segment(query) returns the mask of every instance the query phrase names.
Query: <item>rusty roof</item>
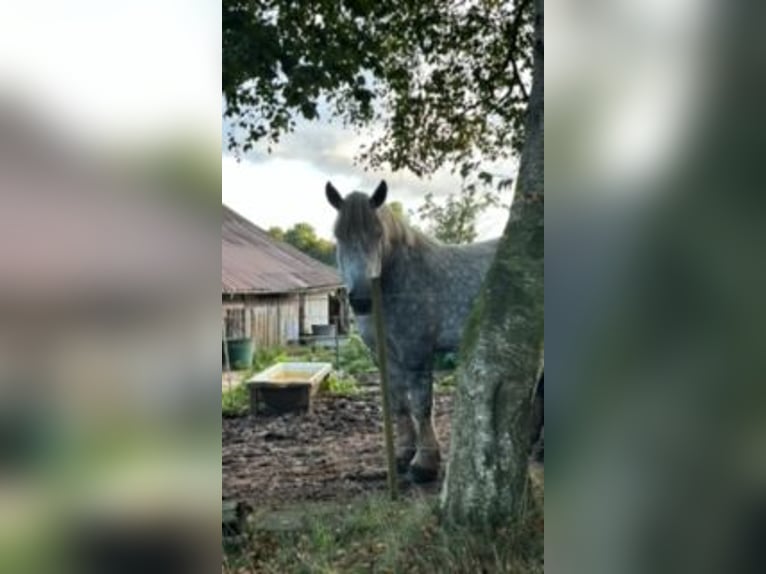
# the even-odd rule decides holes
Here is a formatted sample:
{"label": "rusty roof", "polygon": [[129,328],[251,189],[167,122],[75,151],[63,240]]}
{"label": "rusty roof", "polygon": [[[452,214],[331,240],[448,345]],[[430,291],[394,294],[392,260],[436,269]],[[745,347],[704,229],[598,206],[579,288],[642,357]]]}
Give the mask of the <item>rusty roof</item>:
{"label": "rusty roof", "polygon": [[338,288],[343,283],[335,269],[308,256],[286,243],[274,239],[265,231],[223,204],[222,243],[222,293],[286,293],[321,288]]}

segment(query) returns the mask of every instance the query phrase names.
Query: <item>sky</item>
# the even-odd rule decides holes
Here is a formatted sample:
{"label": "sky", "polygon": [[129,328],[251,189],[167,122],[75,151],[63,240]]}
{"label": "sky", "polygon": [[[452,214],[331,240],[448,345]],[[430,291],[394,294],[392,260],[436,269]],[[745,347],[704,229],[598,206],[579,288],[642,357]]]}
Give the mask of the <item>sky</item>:
{"label": "sky", "polygon": [[[355,190],[371,193],[382,178],[388,183],[388,201],[400,201],[406,210],[415,210],[422,204],[425,193],[432,192],[438,200],[460,190],[460,177],[446,169],[441,170],[428,179],[421,179],[407,172],[368,171],[354,161],[362,145],[371,140],[371,134],[359,133],[336,122],[324,120],[312,123],[300,122],[295,132],[283,138],[270,154],[265,151],[266,144],[238,159],[224,149],[222,155],[223,203],[263,228],[274,226],[286,228],[298,222],[309,222],[320,236],[331,239],[335,212],[325,199],[324,190],[326,182],[330,181],[344,195]],[[494,209],[484,214],[477,225],[480,240],[500,236],[505,225],[508,213],[506,209]],[[505,192],[502,199],[508,203],[511,196],[510,192]],[[512,168],[508,167],[502,172],[514,174]]]}

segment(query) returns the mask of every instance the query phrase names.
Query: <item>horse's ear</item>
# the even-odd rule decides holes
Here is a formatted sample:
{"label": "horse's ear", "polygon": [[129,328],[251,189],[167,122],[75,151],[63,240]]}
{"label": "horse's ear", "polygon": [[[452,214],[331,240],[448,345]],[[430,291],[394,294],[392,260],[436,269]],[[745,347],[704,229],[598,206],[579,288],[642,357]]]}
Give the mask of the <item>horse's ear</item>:
{"label": "horse's ear", "polygon": [[336,210],[340,209],[343,203],[343,199],[335,187],[329,182],[327,182],[325,190],[327,198],[329,202]]}
{"label": "horse's ear", "polygon": [[374,208],[379,208],[385,201],[387,193],[387,185],[385,181],[386,180],[382,180],[374,192],[370,200],[370,205]]}

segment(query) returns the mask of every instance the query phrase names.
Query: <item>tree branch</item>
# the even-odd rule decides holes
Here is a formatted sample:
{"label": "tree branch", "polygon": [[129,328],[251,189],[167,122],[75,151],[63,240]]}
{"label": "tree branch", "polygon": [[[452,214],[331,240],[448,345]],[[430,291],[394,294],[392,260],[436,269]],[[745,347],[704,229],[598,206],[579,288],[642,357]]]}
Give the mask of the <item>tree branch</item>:
{"label": "tree branch", "polygon": [[525,101],[529,102],[529,95],[524,85],[517,66],[515,58],[517,46],[517,40],[520,26],[521,26],[522,17],[529,3],[529,0],[520,0],[517,6],[513,20],[510,26],[509,33],[511,43],[506,60],[503,66],[504,68],[511,64],[513,72],[514,83],[519,86]]}

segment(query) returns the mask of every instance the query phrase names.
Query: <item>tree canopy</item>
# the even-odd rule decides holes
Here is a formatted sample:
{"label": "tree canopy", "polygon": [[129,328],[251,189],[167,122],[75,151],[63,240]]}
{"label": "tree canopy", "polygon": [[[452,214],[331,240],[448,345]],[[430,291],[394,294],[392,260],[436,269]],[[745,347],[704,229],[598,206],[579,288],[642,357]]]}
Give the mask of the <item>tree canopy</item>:
{"label": "tree canopy", "polygon": [[359,158],[374,167],[388,164],[392,170],[407,169],[418,175],[426,175],[445,165],[479,169],[478,157],[483,161],[503,160],[519,153],[524,139],[524,117],[532,59],[531,1],[523,0],[514,2],[491,0],[327,0],[305,3],[282,0],[223,0],[223,93],[225,100],[224,116],[229,118],[228,146],[238,152],[246,151],[259,141],[277,142],[282,135],[295,129],[297,117],[311,120],[330,115],[358,128],[379,120],[384,134],[360,152]]}
{"label": "tree canopy", "polygon": [[306,254],[328,265],[335,266],[336,262],[335,257],[335,247],[333,243],[318,236],[314,228],[310,224],[303,222],[295,224],[286,231],[279,227],[271,227],[267,232],[275,239],[286,242]]}
{"label": "tree canopy", "polygon": [[417,208],[417,215],[427,226],[426,233],[445,243],[460,244],[474,243],[478,235],[476,227],[478,216],[488,208],[501,205],[498,195],[490,192],[480,193],[475,186],[471,186],[458,194],[450,194],[443,203],[437,202],[432,193],[427,193],[424,202]]}
{"label": "tree canopy", "polygon": [[408,222],[408,217],[405,212],[403,204],[399,201],[393,201],[386,203],[389,209],[395,216],[399,218],[403,221]]}

